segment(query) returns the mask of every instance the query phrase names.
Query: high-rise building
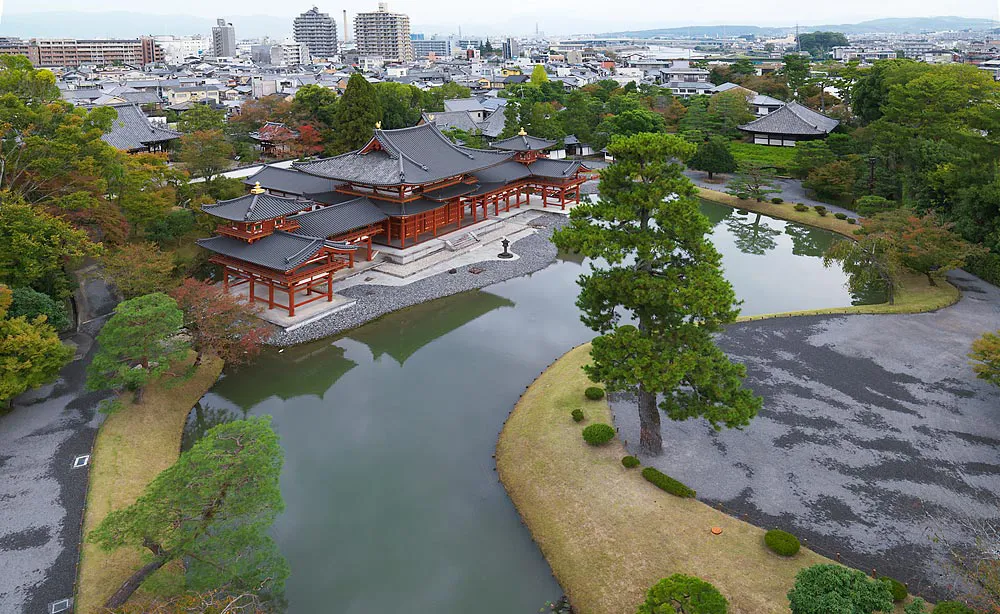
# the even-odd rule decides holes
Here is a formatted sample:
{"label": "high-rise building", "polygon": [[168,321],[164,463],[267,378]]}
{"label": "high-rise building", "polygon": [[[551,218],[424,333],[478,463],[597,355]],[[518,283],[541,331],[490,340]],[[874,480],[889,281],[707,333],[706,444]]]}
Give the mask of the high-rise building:
{"label": "high-rise building", "polygon": [[409,17],[403,14],[389,13],[386,3],[380,1],[377,12],[358,13],[355,17],[355,37],[358,55],[364,57],[383,57],[387,61],[405,62],[414,59],[411,45]]}
{"label": "high-rise building", "polygon": [[337,25],[333,19],[326,13],[321,13],[315,6],[295,18],[293,28],[295,42],[306,45],[311,56],[317,58],[328,58],[336,55],[338,50]]}
{"label": "high-rise building", "polygon": [[520,55],[519,43],[513,38],[507,38],[502,43],[502,57],[506,60],[510,60]]}
{"label": "high-rise building", "polygon": [[212,28],[213,50],[214,57],[235,57],[237,54],[237,48],[234,26],[221,18],[217,20],[217,25]]}

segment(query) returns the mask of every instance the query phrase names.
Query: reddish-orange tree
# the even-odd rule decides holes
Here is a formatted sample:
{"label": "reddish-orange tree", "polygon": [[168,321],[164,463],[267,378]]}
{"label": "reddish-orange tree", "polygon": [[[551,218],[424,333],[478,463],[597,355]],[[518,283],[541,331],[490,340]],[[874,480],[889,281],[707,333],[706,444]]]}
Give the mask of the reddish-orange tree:
{"label": "reddish-orange tree", "polygon": [[322,153],[324,149],[323,139],[320,133],[315,127],[310,124],[302,124],[297,129],[298,137],[289,143],[289,150],[292,155],[299,158],[316,155]]}
{"label": "reddish-orange tree", "polygon": [[187,278],[171,293],[184,314],[184,326],[190,335],[193,349],[197,352],[195,364],[199,364],[205,352],[212,353],[231,366],[247,363],[258,355],[271,330],[257,319],[256,310],[246,303],[210,283]]}

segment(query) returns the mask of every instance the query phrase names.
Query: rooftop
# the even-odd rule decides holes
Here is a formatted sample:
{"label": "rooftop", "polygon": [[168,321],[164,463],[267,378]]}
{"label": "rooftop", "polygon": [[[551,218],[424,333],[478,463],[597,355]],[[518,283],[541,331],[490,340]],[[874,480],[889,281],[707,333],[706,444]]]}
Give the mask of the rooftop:
{"label": "rooftop", "polygon": [[812,110],[796,102],[792,101],[762,117],[739,127],[739,129],[748,132],[802,136],[821,136],[829,133],[839,125],[839,121]]}

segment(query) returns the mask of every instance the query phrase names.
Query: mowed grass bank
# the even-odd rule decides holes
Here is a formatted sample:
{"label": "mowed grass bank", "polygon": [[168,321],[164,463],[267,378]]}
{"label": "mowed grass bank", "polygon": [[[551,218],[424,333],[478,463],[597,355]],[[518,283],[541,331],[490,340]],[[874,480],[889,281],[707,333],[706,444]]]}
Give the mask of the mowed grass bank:
{"label": "mowed grass bank", "polygon": [[[596,422],[612,423],[607,401],[585,401],[582,391],[591,384],[581,369],[589,360],[589,344],[574,349],[557,361],[529,387],[507,422],[497,443],[498,474],[578,614],[633,614],[651,584],[675,572],[697,576],[715,584],[731,603],[730,614],[788,613],[786,595],[799,568],[832,561],[804,548],[793,558],[781,558],[764,547],[764,530],[729,516],[697,500],[674,497],[645,482],[638,469],[625,469],[619,460],[628,453],[617,439],[599,448],[586,445],[581,438],[582,426]],[[578,425],[570,417],[571,410],[582,407],[587,419]],[[712,535],[711,527],[722,527],[722,535]]]}
{"label": "mowed grass bank", "polygon": [[[97,526],[110,511],[123,508],[134,502],[157,475],[179,458],[181,437],[188,414],[193,406],[218,378],[223,366],[222,360],[207,355],[198,370],[188,379],[180,381],[167,377],[150,385],[141,404],[133,404],[131,392],[121,395],[121,407],[107,418],[99,430],[92,453],[89,486],[83,531],[84,537]],[[104,552],[97,545],[84,541],[78,573],[75,611],[81,614],[101,613],[103,603],[133,573],[144,564],[142,549],[122,548],[112,552]],[[155,574],[150,580],[171,581],[170,574],[177,575],[178,569],[167,566]],[[194,357],[193,352],[185,364],[177,367],[178,373],[190,364]],[[143,599],[141,588],[132,599]]]}

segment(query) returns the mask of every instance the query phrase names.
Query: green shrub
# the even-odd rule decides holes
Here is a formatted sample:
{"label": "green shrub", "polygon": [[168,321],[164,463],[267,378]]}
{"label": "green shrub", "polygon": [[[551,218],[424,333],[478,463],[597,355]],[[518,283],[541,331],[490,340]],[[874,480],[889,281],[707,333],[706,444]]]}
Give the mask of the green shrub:
{"label": "green shrub", "polygon": [[629,469],[637,467],[641,462],[634,456],[629,455],[622,458],[621,462],[624,467]]}
{"label": "green shrub", "polygon": [[669,577],[660,580],[648,590],[645,601],[639,606],[636,614],[657,614],[671,612],[682,612],[686,614],[728,614],[728,602],[713,585],[698,578],[679,574],[674,574]]}
{"label": "green shrub", "polygon": [[613,439],[615,435],[615,431],[610,425],[601,423],[596,423],[585,427],[582,434],[584,439],[588,444],[596,446],[602,445]]}
{"label": "green shrub", "polygon": [[797,203],[799,204],[794,205],[794,209],[799,212],[805,212],[809,210],[808,206],[802,203]]}
{"label": "green shrub", "polygon": [[736,195],[739,200],[748,200],[750,195],[744,192],[738,192]]}
{"label": "green shrub", "polygon": [[861,571],[834,564],[818,564],[800,570],[797,574],[793,588],[787,594],[792,614],[829,614],[833,612],[850,612],[854,614],[872,614],[876,612],[891,612],[894,608],[891,591],[887,583],[874,580]]}
{"label": "green shrub", "polygon": [[581,409],[576,409],[572,410],[571,415],[575,422],[580,422],[584,419],[584,415]]}
{"label": "green shrub", "polygon": [[932,611],[933,614],[977,614],[976,610],[958,601],[943,601],[936,604]]}
{"label": "green shrub", "polygon": [[586,398],[590,400],[598,400],[602,399],[605,395],[605,391],[599,387],[593,386],[585,389],[584,393]]}
{"label": "green shrub", "polygon": [[821,216],[825,216],[829,213],[826,207],[822,205],[815,205],[813,208],[816,212],[818,214]]}
{"label": "green shrub", "polygon": [[48,323],[59,332],[70,328],[70,322],[64,304],[56,301],[49,296],[29,288],[13,288],[11,297],[12,301],[8,311],[8,316],[12,318],[24,316],[32,321],[40,315],[45,315]]}
{"label": "green shrub", "polygon": [[868,195],[859,197],[852,208],[864,217],[871,217],[878,213],[891,210],[899,207],[900,203],[896,201],[892,201],[880,196]]}
{"label": "green shrub", "polygon": [[779,555],[788,557],[796,554],[800,549],[800,541],[793,535],[785,531],[777,529],[773,529],[766,532],[764,539],[766,546],[772,551]]}
{"label": "green shrub", "polygon": [[927,614],[925,607],[926,602],[921,598],[917,597],[912,600],[913,601],[904,607],[904,614]]}
{"label": "green shrub", "polygon": [[784,202],[782,198],[778,197],[775,197],[770,200],[774,204],[781,204]]}
{"label": "green shrub", "polygon": [[854,218],[848,218],[847,221],[849,224],[853,225],[857,223],[857,220]]}
{"label": "green shrub", "polygon": [[883,577],[879,579],[888,584],[892,595],[893,601],[898,603],[904,600],[908,595],[908,591],[905,585],[894,578],[888,577]]}
{"label": "green shrub", "polygon": [[965,268],[967,271],[989,283],[1000,286],[1000,254],[993,252],[988,252],[980,255],[975,255],[967,259]]}
{"label": "green shrub", "polygon": [[736,211],[737,215],[743,216],[748,214],[748,211],[744,209],[739,209]]}
{"label": "green shrub", "polygon": [[693,498],[697,495],[695,491],[682,483],[666,475],[652,467],[647,467],[642,470],[642,477],[651,483],[663,490],[678,497],[689,498]]}
{"label": "green shrub", "polygon": [[833,215],[838,219],[842,220],[846,220],[848,216],[845,213],[841,212],[837,212]]}

